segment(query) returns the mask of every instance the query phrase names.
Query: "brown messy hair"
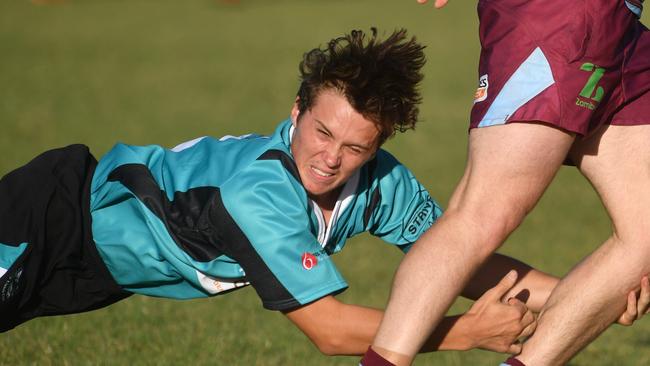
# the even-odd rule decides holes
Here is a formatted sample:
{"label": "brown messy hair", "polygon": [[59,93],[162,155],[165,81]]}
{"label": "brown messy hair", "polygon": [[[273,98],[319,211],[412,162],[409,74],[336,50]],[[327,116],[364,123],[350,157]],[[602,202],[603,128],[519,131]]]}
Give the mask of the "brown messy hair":
{"label": "brown messy hair", "polygon": [[309,110],[314,104],[320,92],[324,90],[334,90],[342,94],[356,111],[377,125],[380,132],[380,143],[384,142],[398,131],[402,132],[415,127],[419,112],[418,105],[422,100],[418,87],[423,77],[421,70],[426,61],[423,51],[424,47],[416,42],[415,36],[408,39],[406,29],[395,30],[389,37],[382,41],[377,36],[377,28],[371,28],[372,35],[368,37],[362,30],[354,30],[342,37],[331,39],[325,48],[317,48],[305,53],[299,67],[301,79],[298,107],[300,112]]}

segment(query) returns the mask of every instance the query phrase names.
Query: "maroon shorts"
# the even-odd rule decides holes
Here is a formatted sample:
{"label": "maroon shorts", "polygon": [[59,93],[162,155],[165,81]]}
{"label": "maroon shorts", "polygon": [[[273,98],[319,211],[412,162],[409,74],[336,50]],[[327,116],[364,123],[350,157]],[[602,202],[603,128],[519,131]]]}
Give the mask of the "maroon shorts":
{"label": "maroon shorts", "polygon": [[650,32],[638,20],[643,0],[600,0],[578,1],[554,0],[480,0],[478,6],[480,25],[480,39],[482,47],[479,69],[479,85],[471,114],[470,128],[498,125],[518,121],[541,121],[584,136],[603,123],[622,125],[650,124]]}

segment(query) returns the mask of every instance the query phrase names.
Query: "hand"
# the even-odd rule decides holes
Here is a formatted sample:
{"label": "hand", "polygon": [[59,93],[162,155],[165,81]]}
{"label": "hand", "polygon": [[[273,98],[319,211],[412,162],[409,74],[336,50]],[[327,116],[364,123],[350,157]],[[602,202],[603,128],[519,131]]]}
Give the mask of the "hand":
{"label": "hand", "polygon": [[639,292],[638,302],[637,299],[637,291],[632,291],[628,294],[627,301],[627,310],[618,318],[617,323],[621,325],[628,326],[632,325],[637,320],[650,311],[649,304],[650,306],[650,282],[647,275],[641,279],[641,286]]}
{"label": "hand", "polygon": [[[434,6],[437,8],[441,8],[445,6],[448,2],[448,0],[436,0]],[[428,0],[416,0],[419,2],[417,3],[423,4],[427,3]]]}
{"label": "hand", "polygon": [[499,352],[517,354],[521,351],[522,344],[518,341],[533,334],[537,324],[535,315],[528,309],[524,303],[515,298],[511,298],[504,302],[502,300],[503,296],[514,286],[517,280],[517,272],[513,270],[503,277],[497,285],[483,294],[474,304],[467,313],[460,318],[468,321],[470,325],[468,332],[473,348],[479,348]]}

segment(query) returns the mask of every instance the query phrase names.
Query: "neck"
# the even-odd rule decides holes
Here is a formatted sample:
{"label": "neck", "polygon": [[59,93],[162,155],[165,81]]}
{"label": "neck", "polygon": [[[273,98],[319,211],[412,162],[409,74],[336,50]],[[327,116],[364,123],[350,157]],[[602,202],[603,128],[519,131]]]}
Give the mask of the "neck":
{"label": "neck", "polygon": [[330,218],[339,196],[342,189],[342,187],[338,187],[332,191],[318,197],[311,197],[314,202],[318,205],[322,212],[326,222],[329,225]]}

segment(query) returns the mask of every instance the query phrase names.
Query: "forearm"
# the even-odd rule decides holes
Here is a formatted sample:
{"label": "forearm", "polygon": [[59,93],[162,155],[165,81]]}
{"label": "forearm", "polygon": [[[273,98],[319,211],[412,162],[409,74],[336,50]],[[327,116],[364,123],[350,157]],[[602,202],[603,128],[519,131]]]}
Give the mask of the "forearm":
{"label": "forearm", "polygon": [[[467,314],[444,317],[437,327],[428,338],[419,352],[422,353],[440,351],[464,351],[480,347],[486,340],[486,333],[478,331],[475,326],[479,322],[486,320],[478,319]],[[371,343],[379,326],[379,320],[374,316],[370,319],[364,319],[362,323],[357,316],[347,319],[347,324],[355,324],[351,327],[344,327],[335,339],[339,340],[335,345],[331,343],[325,353],[331,355],[362,355]],[[377,316],[383,314],[378,310],[372,309]],[[492,334],[495,339],[500,335]]]}
{"label": "forearm", "polygon": [[[337,330],[332,329],[332,333],[336,333],[338,336],[331,338],[340,340],[335,344],[331,344],[327,354],[346,355],[362,355],[372,342],[380,323],[383,312],[379,310],[352,305],[347,305],[345,310],[341,313],[340,324]],[[468,350],[478,346],[469,320],[460,315],[445,317],[429,337],[419,353],[449,350]]]}
{"label": "forearm", "polygon": [[363,355],[373,340],[383,316],[383,311],[376,309],[354,305],[345,304],[340,309],[338,321],[331,323],[331,328],[327,331],[329,339],[326,343],[329,349],[324,353],[332,355]]}
{"label": "forearm", "polygon": [[558,278],[537,270],[524,263],[510,257],[498,254],[493,254],[474,276],[462,293],[463,296],[474,300],[479,298],[484,292],[491,288],[506,274],[513,269],[518,272],[519,279],[515,286],[506,294],[506,298],[512,297],[516,297],[527,304],[532,311],[539,312],[545,303],[558,282]]}
{"label": "forearm", "polygon": [[345,304],[337,300],[332,296],[328,296],[313,303],[287,313],[287,317],[315,344],[322,353],[329,355],[360,355],[364,353],[373,340],[382,318],[383,314],[381,310],[360,306]]}
{"label": "forearm", "polygon": [[473,341],[472,331],[461,315],[444,317],[437,327],[425,342],[419,353],[449,350],[455,350],[462,351],[471,349],[477,347]]}
{"label": "forearm", "polygon": [[[383,314],[382,310],[342,303],[332,297],[327,297],[312,304],[286,314],[290,320],[296,324],[319,349],[323,353],[329,355],[360,355],[364,353],[373,340],[382,318]],[[420,352],[429,352],[439,350],[465,350],[476,347],[474,340],[471,321],[460,316],[445,317],[428,339]]]}

